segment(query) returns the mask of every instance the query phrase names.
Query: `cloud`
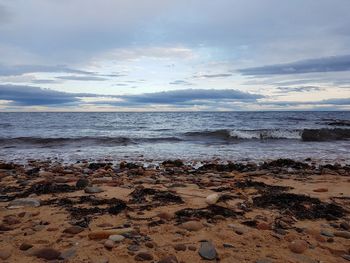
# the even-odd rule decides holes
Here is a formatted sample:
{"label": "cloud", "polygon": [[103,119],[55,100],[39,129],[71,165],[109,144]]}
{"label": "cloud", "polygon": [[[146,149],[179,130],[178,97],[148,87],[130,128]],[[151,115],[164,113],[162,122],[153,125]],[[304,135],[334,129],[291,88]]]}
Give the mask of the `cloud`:
{"label": "cloud", "polygon": [[222,73],[220,74],[210,74],[196,75],[192,77],[194,78],[223,78],[232,76],[232,74],[228,73]]}
{"label": "cloud", "polygon": [[77,74],[90,75],[94,75],[97,73],[93,72],[75,69],[68,67],[64,65],[49,66],[45,65],[23,65],[9,66],[1,65],[0,63],[0,76],[17,76],[30,73],[68,73]]}
{"label": "cloud", "polygon": [[350,55],[346,55],[342,56],[338,56],[326,57],[314,59],[302,60],[290,63],[270,65],[263,66],[259,67],[247,68],[238,70],[241,74],[246,75],[258,76],[259,75],[287,75],[292,74],[315,73],[335,72],[346,71],[350,71]]}
{"label": "cloud", "polygon": [[176,80],[168,83],[171,85],[180,85],[187,86],[194,85],[194,84],[185,80]]}
{"label": "cloud", "polygon": [[2,23],[3,24],[8,23],[11,19],[11,15],[7,8],[4,5],[0,4],[0,27]]}
{"label": "cloud", "polygon": [[0,85],[0,100],[12,101],[11,102],[12,105],[23,106],[43,105],[50,106],[65,104],[70,104],[74,103],[76,104],[80,101],[79,97],[91,97],[96,95],[81,93],[77,94],[57,91],[49,89],[43,89],[39,87],[32,86],[18,85]]}
{"label": "cloud", "polygon": [[276,105],[285,107],[288,106],[294,106],[313,105],[325,105],[344,106],[350,106],[350,98],[330,98],[332,99],[328,99],[316,101],[280,101],[266,102],[262,102],[259,104],[266,105]]}
{"label": "cloud", "polygon": [[105,81],[108,79],[106,78],[95,76],[80,76],[74,75],[70,75],[68,76],[59,76],[55,78],[63,80],[84,81]]}
{"label": "cloud", "polygon": [[209,101],[243,101],[250,102],[255,101],[258,99],[263,98],[263,96],[258,94],[253,94],[231,89],[223,89],[219,90],[209,89],[181,89],[183,90],[164,91],[162,92],[146,93],[138,95],[125,95],[120,97],[129,103],[136,104],[198,104],[201,100],[202,102]]}
{"label": "cloud", "polygon": [[324,89],[324,88],[313,86],[302,86],[300,87],[277,87],[277,89],[281,92],[285,93],[296,92],[304,92],[319,91]]}

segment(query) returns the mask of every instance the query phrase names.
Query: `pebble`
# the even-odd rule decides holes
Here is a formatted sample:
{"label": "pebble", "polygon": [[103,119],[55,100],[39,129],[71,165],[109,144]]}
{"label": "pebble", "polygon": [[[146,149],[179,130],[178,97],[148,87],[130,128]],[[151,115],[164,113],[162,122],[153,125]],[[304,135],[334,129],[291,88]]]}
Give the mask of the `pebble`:
{"label": "pebble", "polygon": [[67,260],[73,257],[76,253],[76,249],[75,248],[71,248],[66,250],[65,250],[61,252],[60,259]]}
{"label": "pebble", "polygon": [[124,240],[125,238],[124,236],[120,235],[110,235],[109,238],[111,240],[114,242],[120,242]]}
{"label": "pebble", "polygon": [[163,258],[159,261],[157,262],[160,263],[178,263],[178,261],[176,257],[177,256],[171,255],[169,256],[167,256]]}
{"label": "pebble", "polygon": [[212,194],[206,197],[206,203],[210,205],[216,204],[220,198],[220,194],[216,193],[215,193],[213,194]]}
{"label": "pebble", "polygon": [[12,252],[10,248],[4,248],[0,249],[0,259],[5,260],[9,258],[11,256]]}
{"label": "pebble", "polygon": [[270,224],[263,222],[259,222],[256,227],[257,229],[262,230],[270,230],[271,228]]}
{"label": "pebble", "polygon": [[180,227],[186,230],[191,231],[198,231],[203,228],[203,226],[200,222],[196,221],[189,221],[187,222],[186,222],[180,225]]}
{"label": "pebble", "polygon": [[193,245],[189,245],[188,248],[188,249],[192,251],[196,251],[197,249],[197,247]]}
{"label": "pebble", "polygon": [[34,246],[28,243],[22,243],[19,248],[20,250],[25,251],[33,247]]}
{"label": "pebble", "polygon": [[59,259],[61,254],[60,252],[52,248],[44,248],[36,250],[32,254],[38,258],[40,258],[48,260],[52,260]]}
{"label": "pebble", "polygon": [[343,258],[348,261],[350,261],[350,255],[346,254],[341,256],[343,257],[341,258]]}
{"label": "pebble", "polygon": [[187,248],[186,245],[182,244],[176,244],[175,246],[174,244],[174,249],[177,251],[186,251]]}
{"label": "pebble", "polygon": [[85,193],[91,193],[89,194],[100,193],[104,191],[100,188],[95,186],[90,186],[92,187],[87,187],[84,189]]}
{"label": "pebble", "polygon": [[93,240],[104,239],[106,239],[110,237],[108,236],[115,235],[119,235],[131,232],[133,231],[133,228],[122,228],[124,229],[107,230],[103,231],[98,231],[92,232],[88,234],[88,237]]}
{"label": "pebble", "polygon": [[147,242],[146,241],[145,246],[149,248],[154,248],[154,244],[151,242]]}
{"label": "pebble", "polygon": [[314,189],[313,192],[320,192],[320,193],[324,192],[328,192],[328,189],[326,188],[316,188],[318,189]]}
{"label": "pebble", "polygon": [[15,216],[11,215],[6,217],[3,219],[3,222],[7,224],[8,225],[15,225],[20,223],[21,221]]}
{"label": "pebble", "polygon": [[135,260],[138,261],[148,261],[153,260],[153,256],[149,253],[145,252],[140,252],[135,256]]}
{"label": "pebble", "polygon": [[350,239],[350,232],[344,231],[337,231],[333,233],[335,234],[334,235],[338,237],[341,237],[346,239]]}
{"label": "pebble", "polygon": [[104,247],[108,249],[112,249],[113,248],[115,244],[114,241],[113,241],[109,239],[105,241],[104,246]]}
{"label": "pebble", "polygon": [[308,243],[306,241],[302,240],[297,240],[290,243],[289,248],[292,252],[299,254],[301,254],[305,251],[306,251],[308,247]]}
{"label": "pebble", "polygon": [[342,222],[341,224],[340,222],[340,227],[344,229],[345,230],[350,230],[350,225],[346,222]]}
{"label": "pebble", "polygon": [[161,218],[161,219],[169,221],[170,220],[174,217],[174,215],[170,213],[166,212],[161,212],[157,214],[157,217]]}
{"label": "pebble", "polygon": [[89,185],[89,180],[85,178],[80,178],[76,183],[76,187],[80,189],[83,189]]}
{"label": "pebble", "polygon": [[321,232],[321,235],[328,237],[334,237],[334,234],[332,232],[325,230],[321,230],[320,234]]}
{"label": "pebble", "polygon": [[234,246],[233,245],[228,243],[224,243],[223,246],[225,248],[234,248]]}
{"label": "pebble", "polygon": [[18,199],[14,200],[9,203],[8,208],[11,209],[25,207],[39,207],[40,205],[40,201],[36,199],[32,198],[21,198],[23,199]]}
{"label": "pebble", "polygon": [[213,244],[209,241],[203,241],[200,246],[199,253],[200,256],[204,259],[209,260],[213,260],[217,258],[217,253],[215,248]]}
{"label": "pebble", "polygon": [[63,232],[65,233],[72,234],[74,235],[79,233],[85,230],[83,229],[85,228],[78,226],[73,226],[66,228]]}
{"label": "pebble", "polygon": [[135,251],[133,252],[138,251],[140,250],[140,247],[137,245],[133,244],[134,245],[130,245],[126,248],[130,251]]}

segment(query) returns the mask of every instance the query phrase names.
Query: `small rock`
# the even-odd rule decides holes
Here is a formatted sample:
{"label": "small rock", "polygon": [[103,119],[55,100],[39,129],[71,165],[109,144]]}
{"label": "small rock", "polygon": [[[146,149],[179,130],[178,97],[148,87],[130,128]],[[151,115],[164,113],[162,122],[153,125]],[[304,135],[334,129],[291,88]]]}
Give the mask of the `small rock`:
{"label": "small rock", "polygon": [[109,239],[105,241],[104,246],[104,247],[108,249],[112,249],[113,248],[115,244],[114,241],[113,241]]}
{"label": "small rock", "polygon": [[5,260],[6,260],[11,257],[12,252],[10,248],[4,248],[0,249],[0,259]]}
{"label": "small rock", "polygon": [[341,258],[343,258],[348,261],[350,261],[350,255],[346,254],[341,256],[343,257]]}
{"label": "small rock", "polygon": [[341,224],[340,222],[340,227],[344,229],[345,230],[350,230],[350,225],[346,222],[342,222]]}
{"label": "small rock", "polygon": [[157,262],[160,263],[178,263],[178,261],[176,257],[177,256],[172,255],[170,256],[168,256],[163,258],[159,261]]}
{"label": "small rock", "polygon": [[114,242],[120,242],[124,240],[125,238],[124,236],[120,235],[110,235],[109,238],[111,240]]}
{"label": "small rock", "polygon": [[16,216],[10,215],[12,216],[8,216],[3,219],[4,220],[2,221],[8,225],[15,225],[20,223],[21,222]]}
{"label": "small rock", "polygon": [[78,226],[72,226],[67,228],[62,232],[74,235],[79,233],[85,230],[83,229],[85,228]]}
{"label": "small rock", "polygon": [[100,188],[95,186],[90,186],[92,187],[87,187],[84,189],[85,193],[91,193],[89,194],[100,193],[104,191]]}
{"label": "small rock", "polygon": [[19,248],[20,250],[25,251],[33,247],[34,246],[28,243],[22,243]]}
{"label": "small rock", "polygon": [[161,212],[157,214],[158,217],[162,219],[167,221],[171,220],[174,216],[173,214],[166,212]]}
{"label": "small rock", "polygon": [[328,237],[334,237],[334,234],[332,232],[325,230],[321,230],[320,234],[321,232],[321,235]]}
{"label": "small rock", "polygon": [[198,231],[203,228],[203,226],[200,222],[196,221],[189,221],[187,222],[186,222],[180,225],[180,227],[186,230],[191,231]]}
{"label": "small rock", "polygon": [[130,251],[135,251],[133,252],[138,251],[140,250],[140,247],[137,245],[133,244],[134,245],[130,245],[126,248]]}
{"label": "small rock", "polygon": [[225,248],[234,248],[234,246],[233,245],[228,243],[224,243],[223,246]]}
{"label": "small rock", "polygon": [[318,189],[314,189],[313,192],[317,192],[321,193],[324,192],[328,192],[328,189],[326,188],[316,188]]}
{"label": "small rock", "polygon": [[256,227],[257,229],[262,230],[269,230],[271,229],[271,225],[267,223],[263,222],[259,222]]}
{"label": "small rock", "polygon": [[153,260],[153,256],[149,253],[145,252],[139,252],[135,257],[134,259],[137,261],[148,261]]}
{"label": "small rock", "polygon": [[76,183],[76,187],[79,189],[83,189],[89,185],[89,180],[85,178],[80,178]]}
{"label": "small rock", "polygon": [[75,248],[71,248],[66,250],[65,250],[61,252],[60,259],[67,260],[73,257],[76,253],[76,249]]}
{"label": "small rock", "polygon": [[9,203],[8,208],[13,209],[13,208],[30,207],[39,207],[40,205],[40,201],[36,199],[32,198],[21,198],[23,199],[18,199],[14,200]]}
{"label": "small rock", "polygon": [[188,248],[188,249],[192,251],[196,251],[197,249],[197,247],[193,245],[189,245]]}
{"label": "small rock", "polygon": [[182,244],[176,244],[175,246],[174,244],[174,249],[177,251],[186,251],[187,248],[186,245]]}
{"label": "small rock", "polygon": [[298,254],[302,254],[308,247],[308,243],[306,241],[302,240],[295,240],[297,241],[293,241],[289,246],[289,249],[293,252]]}
{"label": "small rock", "polygon": [[52,260],[59,259],[61,254],[60,252],[52,248],[41,248],[43,249],[39,249],[35,251],[34,251],[33,255],[37,257],[38,258],[40,258],[48,260]]}
{"label": "small rock", "polygon": [[119,235],[131,232],[133,231],[133,228],[124,228],[122,229],[109,230],[101,231],[97,231],[89,233],[89,238],[93,240],[106,239],[110,237],[108,236],[115,235]]}
{"label": "small rock", "polygon": [[151,242],[147,242],[146,241],[145,246],[149,248],[154,248],[154,244]]}
{"label": "small rock", "polygon": [[220,194],[216,193],[212,194],[206,197],[206,203],[210,205],[213,205],[217,203],[220,198]]}
{"label": "small rock", "polygon": [[199,253],[199,254],[203,259],[212,260],[216,259],[217,255],[216,249],[215,248],[213,244],[209,241],[203,241],[200,246]]}
{"label": "small rock", "polygon": [[337,231],[333,233],[335,234],[334,235],[338,237],[341,237],[346,239],[350,239],[350,232],[344,231]]}

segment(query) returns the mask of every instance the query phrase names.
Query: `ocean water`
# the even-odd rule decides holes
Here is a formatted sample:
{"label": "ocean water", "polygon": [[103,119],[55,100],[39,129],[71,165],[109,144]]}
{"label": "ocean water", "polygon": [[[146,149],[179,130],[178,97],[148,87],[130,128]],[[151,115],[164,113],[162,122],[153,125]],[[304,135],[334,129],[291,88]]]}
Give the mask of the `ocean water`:
{"label": "ocean water", "polygon": [[167,112],[162,113],[0,113],[0,159],[19,162],[29,159],[37,159],[56,158],[63,161],[72,162],[83,159],[94,160],[110,159],[115,161],[124,160],[141,161],[148,160],[159,161],[178,158],[191,161],[219,159],[223,161],[260,161],[281,158],[290,158],[298,160],[309,158],[321,162],[333,162],[350,163],[350,112]]}

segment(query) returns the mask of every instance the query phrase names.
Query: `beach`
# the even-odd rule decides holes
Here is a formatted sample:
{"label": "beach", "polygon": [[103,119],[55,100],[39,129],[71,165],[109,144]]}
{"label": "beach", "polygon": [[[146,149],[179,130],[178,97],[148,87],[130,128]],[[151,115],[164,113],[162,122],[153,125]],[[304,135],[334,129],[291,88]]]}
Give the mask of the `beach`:
{"label": "beach", "polygon": [[345,164],[319,164],[309,160],[302,162],[284,159],[257,163],[215,162],[188,163],[181,160],[167,160],[153,165],[123,161],[119,163],[82,161],[68,164],[53,160],[29,161],[24,164],[0,162],[0,258],[5,262],[89,262],[93,263],[112,262],[203,262],[207,260],[214,262],[253,262],[257,263],[282,262],[327,262],[331,263],[350,262],[350,166]]}

